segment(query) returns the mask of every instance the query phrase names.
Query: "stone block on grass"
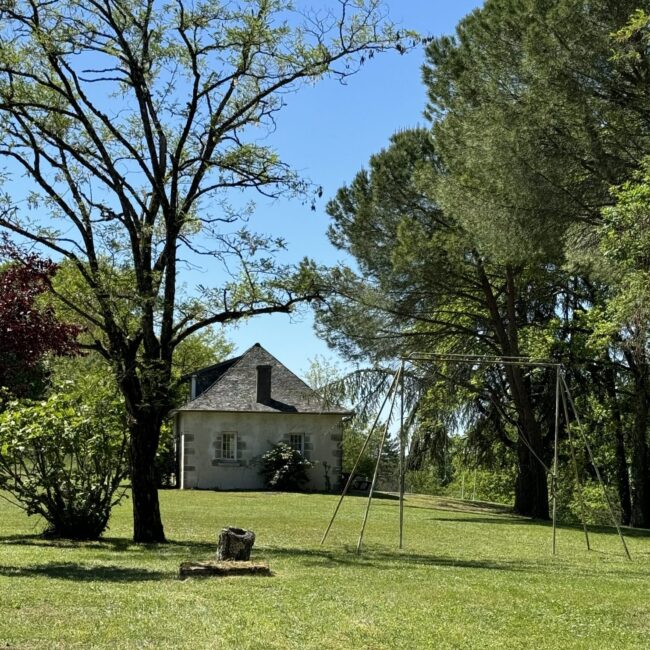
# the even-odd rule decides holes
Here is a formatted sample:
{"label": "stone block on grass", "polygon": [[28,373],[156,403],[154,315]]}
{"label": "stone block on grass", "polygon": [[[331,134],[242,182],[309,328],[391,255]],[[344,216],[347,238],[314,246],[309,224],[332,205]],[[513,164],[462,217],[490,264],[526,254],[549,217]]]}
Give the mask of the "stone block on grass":
{"label": "stone block on grass", "polygon": [[224,577],[229,576],[252,575],[270,576],[271,572],[267,562],[233,561],[220,561],[211,560],[200,562],[183,562],[180,566],[179,575],[181,578],[196,577]]}

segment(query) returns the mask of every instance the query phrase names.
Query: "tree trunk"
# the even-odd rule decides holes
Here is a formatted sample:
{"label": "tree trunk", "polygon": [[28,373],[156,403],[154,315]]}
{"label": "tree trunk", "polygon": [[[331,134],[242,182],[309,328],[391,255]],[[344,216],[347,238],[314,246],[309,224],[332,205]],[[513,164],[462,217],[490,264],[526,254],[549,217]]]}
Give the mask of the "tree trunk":
{"label": "tree trunk", "polygon": [[624,429],[619,400],[617,392],[615,372],[610,365],[605,371],[605,382],[611,405],[612,418],[614,427],[614,437],[616,472],[622,523],[628,526],[632,519],[632,513],[631,494],[628,467],[626,455]]}
{"label": "tree trunk", "polygon": [[517,449],[518,471],[515,486],[515,512],[521,515],[542,519],[549,519],[549,508],[547,472],[543,463],[545,456],[543,439],[540,425],[535,416],[535,412],[531,397],[530,381],[518,366],[506,366],[506,373],[508,377],[513,400],[518,416],[518,432]]}
{"label": "tree trunk", "polygon": [[138,543],[162,543],[166,542],[160,511],[155,468],[155,458],[160,432],[160,427],[156,425],[157,418],[152,421],[148,421],[140,414],[142,421],[136,420],[131,427],[130,452],[130,461],[134,523],[133,542]]}
{"label": "tree trunk", "polygon": [[628,466],[626,456],[624,434],[622,423],[620,419],[614,421],[615,427],[615,453],[616,471],[619,499],[619,503],[621,510],[622,525],[629,525],[632,520],[632,509],[630,485]]}
{"label": "tree trunk", "polygon": [[[535,417],[531,394],[530,382],[526,379],[521,367],[505,364],[505,372],[511,398],[517,412],[520,430],[517,445],[518,474],[515,484],[515,512],[521,515],[544,519],[549,519],[548,489],[546,471],[540,460],[544,458],[543,441],[539,425]],[[492,324],[502,355],[510,357],[520,356],[519,341],[519,321],[525,322],[525,309],[518,313],[517,303],[518,299],[517,269],[506,266],[504,291],[505,301],[505,316],[501,311],[496,295],[478,255],[476,259],[478,277],[484,293]],[[535,454],[531,453],[528,444],[534,450]],[[524,436],[528,445],[523,441]]]}
{"label": "tree trunk", "polygon": [[250,561],[251,551],[255,541],[255,533],[250,530],[246,530],[234,527],[228,527],[221,530],[218,539],[217,559],[221,561]]}
{"label": "tree trunk", "polygon": [[[520,433],[516,449],[517,453],[518,469],[515,487],[515,497],[514,510],[517,514],[542,519],[549,519],[549,510],[548,487],[546,470],[540,461],[543,457],[541,433],[532,413],[520,417]],[[535,451],[534,455],[528,445]]]}
{"label": "tree trunk", "polygon": [[633,366],[635,378],[635,409],[631,440],[631,468],[632,510],[631,525],[637,527],[650,527],[650,474],[648,446],[647,440],[650,390],[647,365],[644,363]]}

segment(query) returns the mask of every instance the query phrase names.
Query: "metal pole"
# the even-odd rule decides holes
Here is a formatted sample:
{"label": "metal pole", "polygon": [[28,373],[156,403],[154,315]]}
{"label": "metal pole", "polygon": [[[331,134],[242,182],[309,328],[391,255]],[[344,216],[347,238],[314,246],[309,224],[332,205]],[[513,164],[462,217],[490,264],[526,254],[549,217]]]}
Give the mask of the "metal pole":
{"label": "metal pole", "polygon": [[555,405],[554,451],[554,458],[551,488],[552,492],[552,517],[553,521],[552,550],[553,555],[556,556],[556,515],[557,511],[558,461],[558,441],[560,409],[560,365],[556,370]]}
{"label": "metal pole", "polygon": [[630,561],[632,559],[623,535],[618,521],[615,516],[613,507],[603,481],[588,440],[582,428],[578,413],[572,397],[565,379],[562,378],[567,397],[574,413],[579,432],[582,438],[589,455],[592,464],[606,500],[611,517],[627,556]]}
{"label": "metal pole", "polygon": [[588,527],[586,521],[586,511],[583,498],[581,477],[580,477],[578,465],[575,453],[574,445],[570,427],[568,407],[566,397],[563,390],[561,396],[565,418],[570,451],[574,468],[574,472],[576,477],[576,483],[578,491],[578,495],[581,512],[581,518],[586,542],[587,550],[591,550],[589,538]]}
{"label": "metal pole", "polygon": [[402,361],[400,372],[400,462],[399,468],[400,472],[399,477],[399,548],[403,549],[403,530],[404,508],[405,476],[405,449],[404,412],[404,361]]}
{"label": "metal pole", "polygon": [[328,535],[343,501],[348,492],[358,466],[373,434],[379,420],[382,411],[391,393],[397,384],[398,374],[396,374],[390,387],[384,399],[371,428],[362,447],[341,495],[330,521],[319,545],[323,545]]}
{"label": "metal pole", "polygon": [[[373,477],[369,492],[368,498],[361,529],[357,545],[357,554],[359,554],[361,547],[374,491],[377,480],[384,445],[386,440],[395,402],[396,401],[397,389],[395,389],[388,416],[382,437],[380,443]],[[401,375],[401,367],[396,376],[395,386],[397,386],[397,380]]]}
{"label": "metal pole", "polygon": [[473,480],[473,484],[472,501],[476,501],[476,490],[477,472],[478,450],[478,448],[475,453],[475,462]]}

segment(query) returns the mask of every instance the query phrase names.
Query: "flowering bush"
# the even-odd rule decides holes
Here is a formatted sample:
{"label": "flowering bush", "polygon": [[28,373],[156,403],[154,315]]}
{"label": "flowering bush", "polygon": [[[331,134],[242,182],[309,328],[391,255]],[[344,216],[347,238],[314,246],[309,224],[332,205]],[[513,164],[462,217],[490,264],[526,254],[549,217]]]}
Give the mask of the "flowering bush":
{"label": "flowering bush", "polygon": [[299,489],[308,479],[306,471],[314,465],[300,453],[285,443],[281,442],[276,444],[262,456],[260,473],[263,477],[267,487],[276,490],[292,490]]}

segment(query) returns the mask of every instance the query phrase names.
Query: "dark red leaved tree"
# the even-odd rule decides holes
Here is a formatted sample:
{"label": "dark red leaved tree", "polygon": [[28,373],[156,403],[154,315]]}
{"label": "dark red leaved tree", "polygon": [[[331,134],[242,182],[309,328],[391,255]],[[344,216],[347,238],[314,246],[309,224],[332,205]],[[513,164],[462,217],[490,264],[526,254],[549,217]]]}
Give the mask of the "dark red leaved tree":
{"label": "dark red leaved tree", "polygon": [[44,376],[42,364],[43,357],[48,354],[60,355],[77,354],[79,349],[77,338],[82,328],[76,325],[60,322],[52,308],[39,304],[39,297],[48,291],[50,280],[56,271],[56,264],[32,254],[23,256],[17,261],[15,249],[7,243],[0,242],[0,259],[9,260],[0,270],[0,385],[17,397],[35,396],[42,387]]}

